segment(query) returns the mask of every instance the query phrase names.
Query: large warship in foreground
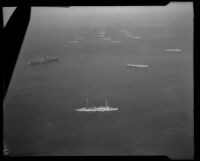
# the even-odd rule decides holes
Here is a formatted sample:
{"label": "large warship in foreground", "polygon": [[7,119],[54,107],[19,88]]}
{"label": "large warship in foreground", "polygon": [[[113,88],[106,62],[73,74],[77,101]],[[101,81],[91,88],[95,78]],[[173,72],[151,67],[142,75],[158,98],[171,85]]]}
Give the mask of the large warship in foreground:
{"label": "large warship in foreground", "polygon": [[105,100],[105,106],[93,106],[89,107],[88,104],[88,100],[87,98],[87,103],[86,107],[76,109],[76,111],[83,112],[100,112],[113,111],[117,111],[119,108],[109,106],[107,100]]}
{"label": "large warship in foreground", "polygon": [[58,58],[56,57],[52,57],[44,56],[40,58],[39,59],[28,62],[29,65],[33,65],[40,64],[48,63],[56,61],[58,61]]}

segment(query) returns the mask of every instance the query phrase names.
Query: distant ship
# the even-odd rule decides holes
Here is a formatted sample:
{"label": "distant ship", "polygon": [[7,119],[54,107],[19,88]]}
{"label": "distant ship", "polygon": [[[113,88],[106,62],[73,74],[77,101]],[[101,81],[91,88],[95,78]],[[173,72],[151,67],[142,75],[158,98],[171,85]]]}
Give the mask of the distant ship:
{"label": "distant ship", "polygon": [[116,40],[112,41],[109,43],[120,43],[120,41]]}
{"label": "distant ship", "polygon": [[77,39],[73,41],[69,41],[68,44],[76,44],[80,42],[76,40],[78,40],[79,39],[75,38]]}
{"label": "distant ship", "polygon": [[48,63],[56,61],[58,61],[58,58],[54,57],[42,56],[44,57],[39,58],[39,59],[28,62],[29,65],[34,65],[39,64]]}
{"label": "distant ship", "polygon": [[140,37],[138,36],[133,36],[130,38],[135,39],[140,39]]}
{"label": "distant ship", "polygon": [[173,52],[179,52],[184,50],[178,49],[164,49],[164,51]]}
{"label": "distant ship", "polygon": [[101,39],[105,40],[111,40],[113,38],[107,37],[105,37]]}
{"label": "distant ship", "polygon": [[127,64],[126,67],[129,68],[137,67],[140,68],[147,68],[148,66],[149,65],[139,64]]}
{"label": "distant ship", "polygon": [[105,100],[105,106],[93,106],[89,107],[88,104],[88,100],[87,98],[87,103],[86,107],[76,109],[76,111],[83,112],[100,112],[113,111],[117,111],[119,108],[109,106],[107,100]]}
{"label": "distant ship", "polygon": [[84,38],[82,37],[76,37],[75,40],[82,40]]}

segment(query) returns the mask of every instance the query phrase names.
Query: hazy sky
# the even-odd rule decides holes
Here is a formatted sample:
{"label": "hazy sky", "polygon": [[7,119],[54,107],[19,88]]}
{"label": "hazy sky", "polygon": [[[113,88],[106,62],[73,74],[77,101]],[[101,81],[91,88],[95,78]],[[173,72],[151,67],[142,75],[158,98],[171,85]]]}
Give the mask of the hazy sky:
{"label": "hazy sky", "polygon": [[[52,8],[48,7],[36,7],[32,8],[31,18],[31,22],[35,25],[54,25],[59,24],[68,25],[69,27],[78,26],[87,26],[94,27],[98,26],[100,27],[112,25],[117,24],[122,24],[127,23],[135,25],[164,25],[170,23],[179,22],[183,21],[192,23],[193,19],[193,4],[189,2],[180,2],[178,3],[171,3],[166,6],[139,6],[111,7],[113,6],[105,7],[78,7],[62,8],[56,7]],[[4,22],[7,22],[8,17],[10,16],[14,8],[4,8]]]}

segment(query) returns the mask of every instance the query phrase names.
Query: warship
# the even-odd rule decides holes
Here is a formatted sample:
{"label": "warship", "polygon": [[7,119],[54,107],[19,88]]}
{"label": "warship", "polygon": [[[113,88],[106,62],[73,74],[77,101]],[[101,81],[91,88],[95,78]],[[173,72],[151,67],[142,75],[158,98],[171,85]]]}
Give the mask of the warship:
{"label": "warship", "polygon": [[127,69],[128,68],[132,68],[136,67],[137,68],[147,68],[148,66],[149,65],[141,64],[126,64]]}
{"label": "warship", "polygon": [[116,111],[120,109],[118,108],[109,106],[107,100],[105,100],[105,105],[103,106],[104,105],[100,106],[90,106],[92,107],[88,106],[88,99],[86,100],[87,104],[85,107],[84,107],[76,109],[76,111],[83,112],[101,112],[112,111]]}
{"label": "warship", "polygon": [[58,58],[56,57],[52,57],[44,56],[40,58],[32,61],[29,61],[28,64],[31,65],[41,64],[48,63],[56,61],[58,61]]}
{"label": "warship", "polygon": [[173,52],[180,52],[184,50],[179,49],[164,49],[164,51]]}

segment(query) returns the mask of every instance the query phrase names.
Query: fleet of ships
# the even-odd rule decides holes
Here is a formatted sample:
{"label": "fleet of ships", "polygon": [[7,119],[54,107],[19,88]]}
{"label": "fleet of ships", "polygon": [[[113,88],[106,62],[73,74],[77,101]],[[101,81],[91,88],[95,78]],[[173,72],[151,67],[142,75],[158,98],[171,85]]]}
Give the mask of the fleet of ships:
{"label": "fleet of ships", "polygon": [[[58,61],[58,58],[56,57],[52,57],[44,56],[40,58],[32,61],[29,61],[28,64],[31,65],[43,64],[53,62]],[[143,64],[126,64],[126,67],[129,68],[135,68],[133,67],[140,68],[146,68],[150,66]]]}
{"label": "fleet of ships", "polygon": [[[29,61],[28,64],[31,65],[43,64],[53,62],[58,61],[58,58],[56,57],[52,57],[44,56],[40,58],[32,61]],[[133,67],[140,68],[146,68],[150,66],[143,64],[126,64],[126,67],[129,68],[135,68]]]}
{"label": "fleet of ships", "polygon": [[[44,64],[52,62],[58,61],[58,59],[59,58],[55,57],[42,56],[42,57],[32,61],[29,61],[28,64],[31,65]],[[106,42],[110,42],[112,44],[117,44],[122,42],[119,40],[112,40],[112,38],[108,36],[106,36],[106,30],[104,29],[100,29],[98,35],[99,38],[106,41]],[[122,29],[118,30],[122,33],[125,39],[140,39],[140,37],[135,35],[132,33],[124,29]],[[130,69],[135,68],[145,68],[149,67],[148,65],[140,64],[126,64],[126,67]],[[80,39],[81,41],[85,38],[78,36],[80,37],[74,37],[74,40],[68,42],[68,44],[75,44],[79,43]],[[168,48],[163,50],[166,52],[182,52],[183,50],[176,48]]]}
{"label": "fleet of ships", "polygon": [[[87,99],[87,104],[86,106],[81,108],[77,108],[76,111],[83,112],[99,112],[112,111],[116,111],[120,109],[116,107],[113,107],[109,106],[107,100],[105,100],[105,105],[99,106],[88,106],[88,101]],[[32,61],[29,61],[28,64],[31,65],[44,64],[58,61],[58,59],[59,58],[55,57],[42,56],[42,57]],[[142,64],[126,64],[126,68],[128,69],[137,68],[148,68],[149,66],[150,65]],[[133,36],[132,33],[129,32],[125,30],[119,30],[123,33],[125,37],[129,37],[137,39],[141,38],[138,36]],[[99,32],[99,37],[103,39],[104,40],[111,40],[111,38],[109,37],[105,37],[106,30],[101,30],[100,34]],[[179,52],[183,50],[179,49],[164,49],[164,51],[173,52]],[[79,38],[75,38],[75,40],[68,43],[78,43],[78,41],[84,39],[81,37],[77,37]],[[119,43],[121,42],[117,40],[113,41],[112,39],[111,43]]]}

